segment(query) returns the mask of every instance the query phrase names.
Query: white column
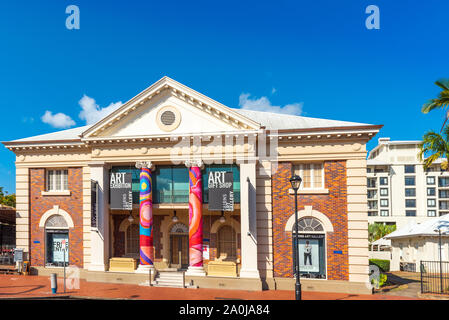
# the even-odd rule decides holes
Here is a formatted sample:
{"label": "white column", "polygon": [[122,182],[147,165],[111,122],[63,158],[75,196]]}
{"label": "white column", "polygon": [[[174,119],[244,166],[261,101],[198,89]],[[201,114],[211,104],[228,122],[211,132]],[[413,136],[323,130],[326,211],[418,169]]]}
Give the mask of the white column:
{"label": "white column", "polygon": [[98,207],[97,218],[98,228],[91,228],[91,262],[87,270],[96,271],[107,271],[109,256],[109,244],[110,240],[109,225],[109,203],[108,199],[109,191],[109,173],[107,164],[103,162],[93,162],[89,163],[91,175],[91,179],[98,182]]}
{"label": "white column", "polygon": [[257,263],[257,228],[256,205],[256,163],[240,164],[240,193],[241,201],[240,205],[241,227],[241,263],[240,278],[260,278]]}

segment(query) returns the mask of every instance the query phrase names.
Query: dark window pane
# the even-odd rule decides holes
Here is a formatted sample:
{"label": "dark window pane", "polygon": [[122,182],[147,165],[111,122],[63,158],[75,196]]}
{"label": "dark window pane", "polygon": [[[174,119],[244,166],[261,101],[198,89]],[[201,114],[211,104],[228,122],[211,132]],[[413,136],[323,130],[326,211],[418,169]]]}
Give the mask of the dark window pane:
{"label": "dark window pane", "polygon": [[416,216],[416,210],[406,210],[406,216]]}
{"label": "dark window pane", "polygon": [[442,198],[449,198],[449,190],[439,190],[439,197]]}
{"label": "dark window pane", "polygon": [[405,173],[415,173],[415,166],[413,165],[405,165],[404,170],[405,168]]}
{"label": "dark window pane", "polygon": [[172,184],[173,179],[172,175],[173,173],[171,167],[166,167],[160,166],[162,167],[157,167],[154,181],[153,196],[155,203],[173,203],[173,182]]}
{"label": "dark window pane", "polygon": [[416,207],[416,200],[414,199],[406,199],[405,202],[406,200],[406,205],[404,206],[409,207]]}
{"label": "dark window pane", "polygon": [[415,184],[415,177],[405,177],[405,185],[408,186],[414,186]]}
{"label": "dark window pane", "polygon": [[[187,167],[173,167],[173,203],[188,203],[189,195],[189,173]],[[205,183],[203,180],[203,184]]]}
{"label": "dark window pane", "polygon": [[448,187],[449,185],[449,178],[447,177],[438,177],[438,185],[441,187]]}
{"label": "dark window pane", "polygon": [[416,196],[416,189],[414,188],[406,188],[405,191],[405,196],[409,197],[414,196]]}

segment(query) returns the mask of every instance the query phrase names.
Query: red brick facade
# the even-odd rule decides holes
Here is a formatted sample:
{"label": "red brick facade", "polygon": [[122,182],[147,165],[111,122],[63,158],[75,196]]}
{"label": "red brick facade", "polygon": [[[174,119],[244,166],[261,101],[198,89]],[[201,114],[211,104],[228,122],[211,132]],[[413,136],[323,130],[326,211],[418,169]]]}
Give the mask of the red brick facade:
{"label": "red brick facade", "polygon": [[45,229],[39,227],[39,223],[43,214],[57,205],[63,210],[70,214],[74,224],[74,228],[69,228],[69,264],[79,267],[83,267],[83,201],[82,168],[68,168],[68,187],[70,192],[70,196],[43,196],[41,191],[45,191],[45,174],[46,170],[42,168],[29,170],[30,185],[30,252],[31,266],[45,266]]}
{"label": "red brick facade", "polygon": [[[329,194],[298,195],[298,211],[303,210],[305,206],[312,206],[312,209],[320,212],[326,215],[332,223],[334,232],[326,234],[327,257],[326,261],[327,275],[327,279],[332,280],[348,280],[348,244],[347,195],[346,172],[346,161],[324,161],[325,188],[329,189]],[[289,179],[292,173],[292,164],[288,162],[281,162],[272,177],[273,236],[273,251],[274,277],[293,277],[292,242],[292,233],[285,231],[286,222],[294,212],[294,195],[288,193],[291,186]],[[341,253],[336,253],[333,251],[341,251]]]}

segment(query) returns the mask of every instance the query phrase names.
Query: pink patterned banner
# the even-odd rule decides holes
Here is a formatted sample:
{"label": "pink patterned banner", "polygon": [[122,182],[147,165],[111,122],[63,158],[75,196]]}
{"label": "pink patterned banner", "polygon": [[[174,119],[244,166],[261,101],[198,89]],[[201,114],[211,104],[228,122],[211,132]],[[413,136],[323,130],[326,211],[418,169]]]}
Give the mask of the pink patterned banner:
{"label": "pink patterned banner", "polygon": [[190,167],[189,170],[189,265],[195,267],[203,267],[203,228],[202,205],[202,182],[201,171],[199,167]]}

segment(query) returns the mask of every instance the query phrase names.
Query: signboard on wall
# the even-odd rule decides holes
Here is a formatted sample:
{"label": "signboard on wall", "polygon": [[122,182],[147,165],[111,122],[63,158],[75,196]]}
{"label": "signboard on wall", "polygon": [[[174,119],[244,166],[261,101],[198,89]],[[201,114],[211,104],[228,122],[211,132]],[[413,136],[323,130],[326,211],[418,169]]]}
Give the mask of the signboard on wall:
{"label": "signboard on wall", "polygon": [[[53,262],[56,263],[61,263],[68,262],[69,245],[68,242],[68,234],[57,234],[56,232],[53,236]],[[64,256],[65,253],[65,258]]]}
{"label": "signboard on wall", "polygon": [[91,180],[91,227],[98,227],[98,182],[93,180]]}
{"label": "signboard on wall", "polygon": [[209,239],[203,239],[203,259],[205,260],[209,260],[210,258],[210,252]]}
{"label": "signboard on wall", "polygon": [[132,210],[133,199],[132,198],[132,172],[118,172],[111,171],[110,180],[110,208],[118,210]]}
{"label": "signboard on wall", "polygon": [[300,268],[301,272],[319,272],[319,243],[317,239],[299,239],[299,260]]}
{"label": "signboard on wall", "polygon": [[17,249],[17,247],[14,251],[14,262],[19,262],[17,261],[22,262],[23,260],[23,249]]}
{"label": "signboard on wall", "polygon": [[301,273],[319,273],[323,271],[325,264],[323,254],[323,246],[324,234],[299,234],[299,266]]}
{"label": "signboard on wall", "polygon": [[234,211],[234,203],[233,180],[233,173],[225,171],[211,171],[208,176],[208,180],[209,200],[209,211]]}

